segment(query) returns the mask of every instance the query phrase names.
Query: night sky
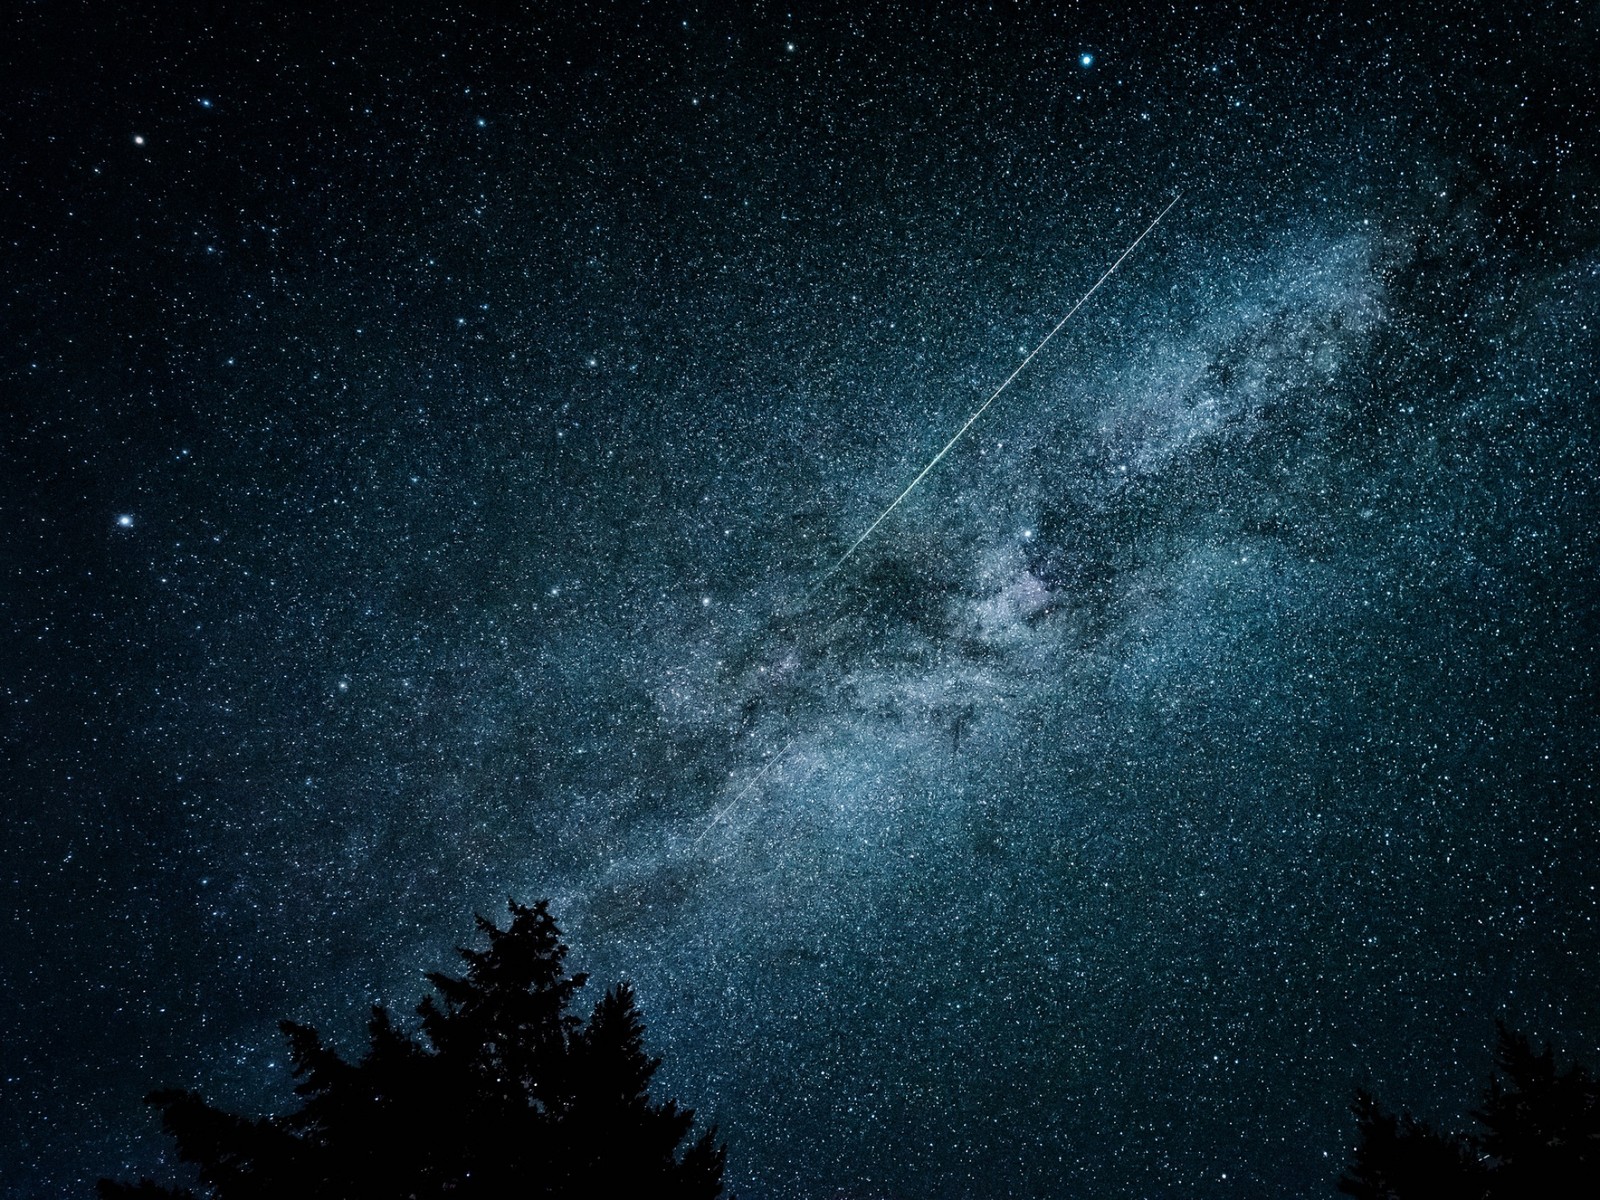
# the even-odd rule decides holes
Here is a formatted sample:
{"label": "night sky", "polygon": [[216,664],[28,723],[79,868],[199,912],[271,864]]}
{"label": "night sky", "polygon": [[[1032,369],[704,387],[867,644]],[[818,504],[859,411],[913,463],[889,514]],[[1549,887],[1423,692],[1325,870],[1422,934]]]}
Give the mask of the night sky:
{"label": "night sky", "polygon": [[[481,913],[549,895],[580,969],[637,983],[664,1089],[723,1125],[734,1191],[763,1197],[1329,1196],[1353,1139],[1352,1090],[1458,1120],[1489,1069],[1496,1017],[1600,1066],[1600,574],[1600,10],[1587,3],[1262,16],[1234,8],[860,6],[852,17],[806,5],[195,6],[59,3],[16,3],[0,21],[0,518],[0,814],[0,1189],[7,1198],[84,1194],[99,1174],[175,1177],[143,1093],[170,1084],[258,1113],[292,1100],[278,1019],[309,1021],[351,1049],[373,1001],[408,1011]],[[924,481],[837,572],[823,574],[1174,196],[1173,210]]]}

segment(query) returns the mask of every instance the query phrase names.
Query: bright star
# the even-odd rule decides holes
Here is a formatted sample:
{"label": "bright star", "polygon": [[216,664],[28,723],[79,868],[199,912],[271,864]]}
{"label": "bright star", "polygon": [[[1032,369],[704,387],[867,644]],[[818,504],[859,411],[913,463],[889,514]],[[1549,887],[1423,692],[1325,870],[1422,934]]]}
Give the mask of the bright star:
{"label": "bright star", "polygon": [[1092,53],[1085,52],[1080,54],[1078,61],[1080,66],[1086,69],[1091,67],[1095,61]]}
{"label": "bright star", "polygon": [[116,517],[116,524],[122,528],[132,528],[134,524],[134,518],[132,514],[121,514]]}

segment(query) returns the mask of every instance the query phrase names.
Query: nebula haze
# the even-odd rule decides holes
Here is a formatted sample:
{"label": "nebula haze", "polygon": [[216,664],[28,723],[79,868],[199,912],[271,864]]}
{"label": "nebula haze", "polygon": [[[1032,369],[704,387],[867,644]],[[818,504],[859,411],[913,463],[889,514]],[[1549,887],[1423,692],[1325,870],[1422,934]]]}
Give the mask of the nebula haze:
{"label": "nebula haze", "polygon": [[[722,1126],[739,1196],[1329,1196],[1351,1145],[1356,1085],[1428,1117],[1463,1113],[1488,1067],[1495,1018],[1600,1063],[1595,790],[1600,279],[1593,6],[1277,18],[1233,11],[1204,20],[881,6],[852,15],[605,5],[563,18],[518,5],[190,18],[52,7],[9,20],[6,423],[6,849],[5,1195],[86,1194],[97,1175],[173,1174],[141,1095],[171,1084],[253,1112],[283,1107],[290,1082],[276,1021],[306,1020],[351,1047],[373,1001],[407,1011],[480,912],[548,895],[582,970],[635,981],[666,1090]],[[1164,206],[1181,200],[879,528],[827,572]]]}

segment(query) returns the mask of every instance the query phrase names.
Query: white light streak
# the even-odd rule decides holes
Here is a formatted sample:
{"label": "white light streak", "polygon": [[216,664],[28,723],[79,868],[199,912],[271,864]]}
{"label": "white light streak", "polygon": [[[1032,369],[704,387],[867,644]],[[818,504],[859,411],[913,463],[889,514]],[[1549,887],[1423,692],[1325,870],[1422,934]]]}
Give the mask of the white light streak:
{"label": "white light streak", "polygon": [[817,580],[805,597],[808,601],[832,575],[840,569],[953,448],[971,427],[1010,385],[1160,222],[1182,196],[1179,192],[1105,272],[1078,300],[1065,315],[975,412],[967,420],[949,441],[851,545]]}
{"label": "white light streak", "polygon": [[761,781],[772,768],[786,756],[799,736],[795,734],[779,752],[771,757],[767,762],[735,797],[722,809],[718,812],[707,826],[695,839],[692,845],[697,846]]}

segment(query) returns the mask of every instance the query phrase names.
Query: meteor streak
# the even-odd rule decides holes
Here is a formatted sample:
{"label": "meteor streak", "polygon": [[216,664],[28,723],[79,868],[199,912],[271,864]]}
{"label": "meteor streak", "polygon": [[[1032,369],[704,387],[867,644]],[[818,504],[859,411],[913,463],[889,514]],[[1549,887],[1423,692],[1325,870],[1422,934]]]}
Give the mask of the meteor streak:
{"label": "meteor streak", "polygon": [[[1156,227],[1182,196],[1180,192],[1171,200],[1000,385],[966,421],[955,434],[894,500],[850,546],[814,583],[801,602],[809,601],[829,578],[841,568],[953,448],[973,425]],[[777,753],[771,756],[745,785],[710,821],[690,845],[696,847],[756,789],[777,764],[785,759],[800,736],[796,732]]]}
{"label": "meteor streak", "polygon": [[851,558],[857,550],[910,494],[950,451],[970,428],[1022,372],[1166,215],[1182,196],[1180,191],[1092,286],[1083,294],[1067,313],[988,398],[967,420],[949,441],[857,539],[817,580],[805,597],[808,601],[831,576]]}
{"label": "meteor streak", "polygon": [[744,797],[754,790],[771,769],[786,756],[799,736],[795,735],[791,737],[786,745],[776,754],[772,756],[738,794],[721,810],[717,813],[706,827],[694,840],[692,846],[698,846],[711,831],[728,816]]}

